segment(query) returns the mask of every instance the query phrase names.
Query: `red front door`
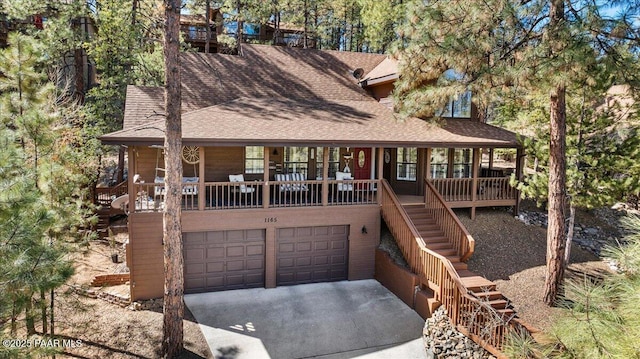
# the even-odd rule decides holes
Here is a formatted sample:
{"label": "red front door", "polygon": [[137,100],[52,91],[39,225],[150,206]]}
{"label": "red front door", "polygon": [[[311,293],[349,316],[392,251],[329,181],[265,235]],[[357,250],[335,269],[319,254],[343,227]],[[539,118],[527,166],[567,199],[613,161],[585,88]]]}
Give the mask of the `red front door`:
{"label": "red front door", "polygon": [[371,148],[354,148],[353,173],[354,179],[371,179]]}

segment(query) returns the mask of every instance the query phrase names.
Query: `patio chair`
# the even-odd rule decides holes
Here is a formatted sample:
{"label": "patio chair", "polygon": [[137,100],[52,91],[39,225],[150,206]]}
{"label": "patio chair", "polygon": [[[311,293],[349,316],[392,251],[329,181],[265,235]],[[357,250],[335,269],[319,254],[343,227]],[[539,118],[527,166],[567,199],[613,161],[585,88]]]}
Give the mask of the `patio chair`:
{"label": "patio chair", "polygon": [[288,174],[275,174],[275,180],[279,182],[298,182],[300,183],[283,183],[279,185],[279,190],[282,192],[289,192],[308,191],[307,185],[301,182],[306,181],[306,176],[301,173],[292,173]]}
{"label": "patio chair", "polygon": [[[234,191],[245,194],[248,193],[252,193],[256,191],[256,189],[252,187],[249,187],[244,184],[241,184],[234,189]],[[240,174],[236,175],[229,175],[229,181],[235,183],[239,182],[243,183],[245,182],[243,174]]]}
{"label": "patio chair", "polygon": [[337,184],[337,191],[341,192],[346,191],[353,191],[354,189],[353,183],[349,182],[344,182],[347,181],[353,180],[353,178],[350,173],[344,172],[336,172],[336,180],[340,181],[344,181]]}

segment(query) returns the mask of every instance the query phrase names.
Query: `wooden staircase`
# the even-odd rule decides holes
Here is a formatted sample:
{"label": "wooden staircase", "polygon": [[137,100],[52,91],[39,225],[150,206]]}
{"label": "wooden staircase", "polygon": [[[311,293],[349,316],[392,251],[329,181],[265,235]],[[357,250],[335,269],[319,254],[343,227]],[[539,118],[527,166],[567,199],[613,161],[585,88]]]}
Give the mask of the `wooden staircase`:
{"label": "wooden staircase", "polygon": [[507,320],[516,315],[515,313],[507,298],[503,296],[501,292],[497,291],[495,283],[469,270],[467,264],[463,262],[457,251],[452,245],[436,221],[425,209],[424,203],[416,205],[403,205],[404,209],[428,248],[434,252],[439,254],[449,260],[458,274],[463,285],[475,296],[495,310],[503,319]]}

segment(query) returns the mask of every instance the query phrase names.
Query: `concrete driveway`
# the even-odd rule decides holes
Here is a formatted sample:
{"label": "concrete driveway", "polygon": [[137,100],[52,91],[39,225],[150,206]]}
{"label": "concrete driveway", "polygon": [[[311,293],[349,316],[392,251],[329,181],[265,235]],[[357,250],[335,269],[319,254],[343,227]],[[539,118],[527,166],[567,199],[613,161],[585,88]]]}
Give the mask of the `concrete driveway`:
{"label": "concrete driveway", "polygon": [[186,304],[197,320],[215,358],[255,359],[264,358],[282,359],[291,358],[408,358],[426,358],[421,335],[424,322],[421,317],[375,280],[362,280],[289,286],[270,289],[250,289],[185,295]]}

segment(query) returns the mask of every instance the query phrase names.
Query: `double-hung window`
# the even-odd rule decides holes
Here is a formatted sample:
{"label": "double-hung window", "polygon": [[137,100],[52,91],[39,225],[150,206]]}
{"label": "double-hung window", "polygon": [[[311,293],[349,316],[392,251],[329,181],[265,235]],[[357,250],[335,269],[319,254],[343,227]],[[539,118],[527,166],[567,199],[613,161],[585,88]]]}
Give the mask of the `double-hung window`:
{"label": "double-hung window", "polygon": [[307,177],[308,171],[309,151],[309,147],[285,147],[284,169],[286,173],[299,173],[303,174]]}
{"label": "double-hung window", "polygon": [[413,148],[397,148],[397,157],[396,161],[397,165],[396,172],[396,179],[403,181],[417,181],[417,148],[411,147]]}
{"label": "double-hung window", "polygon": [[[340,148],[336,147],[327,148],[329,152],[328,167],[328,178],[335,178],[335,172],[339,171],[340,163]],[[316,174],[317,178],[321,178],[323,174],[323,147],[316,147]]]}
{"label": "double-hung window", "polygon": [[264,147],[260,146],[246,146],[245,149],[245,174],[257,174],[264,173]]}

